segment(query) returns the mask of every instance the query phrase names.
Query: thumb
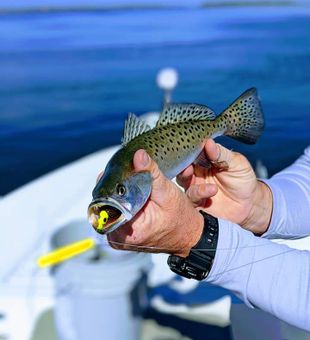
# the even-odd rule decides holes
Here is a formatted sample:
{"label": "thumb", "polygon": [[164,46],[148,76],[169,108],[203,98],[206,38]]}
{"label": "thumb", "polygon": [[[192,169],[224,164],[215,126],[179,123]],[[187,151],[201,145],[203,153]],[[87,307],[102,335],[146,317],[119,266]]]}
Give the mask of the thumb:
{"label": "thumb", "polygon": [[241,154],[237,152],[234,152],[226,148],[219,144],[215,143],[212,139],[208,139],[205,144],[204,149],[207,157],[211,162],[214,166],[220,169],[227,170],[229,169],[230,172],[241,171],[245,169],[251,170],[252,168],[248,160]]}
{"label": "thumb", "polygon": [[214,142],[211,138],[206,141],[205,148],[205,152],[209,160],[214,162],[221,163],[226,163],[230,167],[231,163],[233,157],[233,153],[229,150],[227,149],[223,146]]}
{"label": "thumb", "polygon": [[162,195],[165,196],[165,191],[169,189],[169,185],[173,185],[164,175],[159,168],[157,164],[148,154],[145,150],[141,149],[135,152],[133,160],[134,170],[137,172],[141,172],[145,171],[150,172],[151,176],[153,180],[152,190],[152,194],[153,198],[158,198]]}

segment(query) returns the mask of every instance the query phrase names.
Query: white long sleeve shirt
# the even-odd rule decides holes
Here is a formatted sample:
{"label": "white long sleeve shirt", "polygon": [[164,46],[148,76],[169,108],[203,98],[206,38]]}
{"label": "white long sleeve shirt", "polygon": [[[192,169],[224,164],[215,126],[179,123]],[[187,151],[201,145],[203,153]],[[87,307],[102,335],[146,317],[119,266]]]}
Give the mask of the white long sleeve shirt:
{"label": "white long sleeve shirt", "polygon": [[250,232],[233,223],[219,219],[219,235],[217,248],[213,265],[207,281],[231,290],[237,294],[247,305],[258,308],[271,313],[281,319],[304,330],[310,331],[310,251],[303,251],[291,248],[285,245],[272,242],[267,238],[292,238],[310,235],[310,147],[308,147],[303,155],[292,165],[265,182],[272,189],[273,199],[273,210],[271,223],[267,232],[261,237],[256,237]]}

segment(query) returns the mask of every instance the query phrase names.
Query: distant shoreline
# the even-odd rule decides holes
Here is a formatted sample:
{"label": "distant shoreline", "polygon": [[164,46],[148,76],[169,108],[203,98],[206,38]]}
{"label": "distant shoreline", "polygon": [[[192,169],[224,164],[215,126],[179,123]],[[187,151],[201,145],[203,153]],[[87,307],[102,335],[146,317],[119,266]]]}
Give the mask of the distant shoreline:
{"label": "distant shoreline", "polygon": [[226,8],[245,7],[310,7],[310,3],[291,0],[273,1],[264,0],[250,1],[224,1],[217,2],[213,1],[209,2],[205,2],[200,5],[195,6],[150,4],[132,5],[96,6],[78,6],[74,7],[70,6],[39,6],[20,8],[0,8],[0,15],[11,14],[33,14],[56,13],[71,13],[88,12],[93,13],[102,12],[123,11],[146,10],[165,10],[188,9]]}

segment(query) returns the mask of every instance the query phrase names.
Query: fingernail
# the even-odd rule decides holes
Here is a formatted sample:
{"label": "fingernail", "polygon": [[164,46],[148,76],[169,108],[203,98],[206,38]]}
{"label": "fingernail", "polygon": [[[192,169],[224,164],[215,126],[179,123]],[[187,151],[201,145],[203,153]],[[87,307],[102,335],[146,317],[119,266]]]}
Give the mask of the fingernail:
{"label": "fingernail", "polygon": [[149,162],[150,158],[148,154],[146,153],[148,152],[143,151],[142,158],[142,164],[143,166],[147,166]]}

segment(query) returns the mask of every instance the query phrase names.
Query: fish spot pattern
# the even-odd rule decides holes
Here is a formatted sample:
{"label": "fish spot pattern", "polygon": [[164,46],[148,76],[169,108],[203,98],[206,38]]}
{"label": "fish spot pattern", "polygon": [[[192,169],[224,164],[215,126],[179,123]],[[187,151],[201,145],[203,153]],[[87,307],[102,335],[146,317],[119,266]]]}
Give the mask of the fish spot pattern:
{"label": "fish spot pattern", "polygon": [[239,97],[236,101],[217,118],[211,109],[201,105],[191,104],[169,104],[165,107],[155,128],[144,135],[151,140],[145,141],[145,145],[151,149],[151,154],[155,156],[157,160],[164,160],[171,157],[175,159],[179,159],[192,152],[203,139],[219,131],[226,131],[226,134],[247,143],[255,142],[261,130],[263,126],[263,120],[258,98],[254,93],[250,94],[246,93]]}
{"label": "fish spot pattern", "polygon": [[[227,121],[228,130],[230,135],[242,141],[250,144],[255,143],[257,139],[261,134],[263,130],[264,126],[264,121],[261,106],[258,98],[256,92],[253,88],[250,93],[246,92],[238,98],[236,102],[228,108],[225,114]],[[226,124],[224,124],[224,128],[226,128]]]}
{"label": "fish spot pattern", "polygon": [[164,126],[170,124],[174,124],[194,120],[214,120],[216,117],[215,113],[208,107],[203,105],[195,104],[166,104],[160,116],[156,126]]}

